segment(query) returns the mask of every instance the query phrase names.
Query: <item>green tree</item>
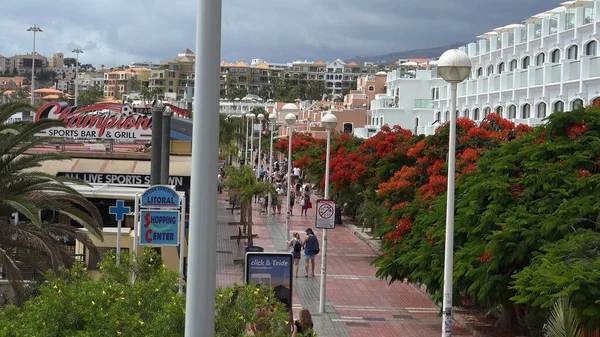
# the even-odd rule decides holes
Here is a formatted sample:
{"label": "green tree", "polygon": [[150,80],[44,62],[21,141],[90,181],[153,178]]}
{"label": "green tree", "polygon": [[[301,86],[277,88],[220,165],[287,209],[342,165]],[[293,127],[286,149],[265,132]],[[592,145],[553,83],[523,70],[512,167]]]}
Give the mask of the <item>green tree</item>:
{"label": "green tree", "polygon": [[225,85],[226,89],[226,93],[225,97],[232,101],[236,98],[242,98],[246,96],[247,94],[247,89],[245,88],[240,88],[237,82],[229,72],[226,76]]}
{"label": "green tree", "polygon": [[[37,170],[46,161],[69,159],[56,152],[37,154],[27,153],[30,149],[50,140],[50,137],[36,137],[37,133],[46,129],[64,125],[60,120],[44,119],[37,122],[29,122],[5,123],[16,111],[28,111],[32,107],[21,103],[0,105],[0,179],[0,254],[0,263],[16,294],[19,301],[23,299],[24,291],[23,277],[19,267],[25,264],[31,264],[43,273],[49,268],[56,270],[61,266],[68,266],[74,261],[63,242],[67,238],[76,238],[93,251],[93,245],[86,235],[75,231],[75,227],[71,226],[71,221],[88,229],[91,234],[102,239],[102,222],[101,215],[93,204],[73,189],[72,184],[82,184],[81,180],[56,177]],[[41,216],[42,211],[53,211],[57,216],[51,220],[43,220]],[[22,215],[18,223],[14,223],[10,218],[16,211]]]}
{"label": "green tree", "polygon": [[65,58],[64,58],[63,62],[64,66],[70,68],[74,68],[77,63],[77,62],[76,58],[72,58],[69,57]]}
{"label": "green tree", "polygon": [[102,100],[103,96],[103,92],[101,91],[99,87],[95,86],[83,91],[78,94],[78,103],[80,108],[83,108],[94,104]]}
{"label": "green tree", "polygon": [[579,318],[576,312],[570,303],[569,299],[566,297],[558,298],[554,304],[553,310],[548,320],[548,324],[546,328],[545,335],[547,337],[581,337],[581,332],[579,328]]}
{"label": "green tree", "polygon": [[255,195],[268,193],[274,196],[274,189],[272,185],[267,183],[257,181],[256,175],[248,164],[238,168],[230,166],[226,168],[226,177],[225,186],[229,188],[230,196],[235,197],[236,204],[240,205],[241,214],[240,219],[240,224],[248,237],[248,246],[253,246],[252,219],[252,203]]}

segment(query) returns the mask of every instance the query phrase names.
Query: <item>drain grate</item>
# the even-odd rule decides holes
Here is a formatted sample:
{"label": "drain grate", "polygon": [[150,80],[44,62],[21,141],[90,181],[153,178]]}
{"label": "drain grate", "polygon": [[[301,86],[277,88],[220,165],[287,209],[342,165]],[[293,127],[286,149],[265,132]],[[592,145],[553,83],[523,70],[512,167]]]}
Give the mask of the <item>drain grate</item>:
{"label": "drain grate", "polygon": [[363,319],[366,321],[385,321],[385,318],[379,317],[364,317]]}
{"label": "drain grate", "polygon": [[233,254],[233,253],[232,251],[222,250],[218,250],[215,252],[219,253],[228,254]]}
{"label": "drain grate", "polygon": [[415,318],[410,315],[391,315],[395,318],[400,319],[413,319]]}
{"label": "drain grate", "polygon": [[370,327],[370,325],[369,323],[355,322],[346,322],[347,327],[348,326],[359,327]]}

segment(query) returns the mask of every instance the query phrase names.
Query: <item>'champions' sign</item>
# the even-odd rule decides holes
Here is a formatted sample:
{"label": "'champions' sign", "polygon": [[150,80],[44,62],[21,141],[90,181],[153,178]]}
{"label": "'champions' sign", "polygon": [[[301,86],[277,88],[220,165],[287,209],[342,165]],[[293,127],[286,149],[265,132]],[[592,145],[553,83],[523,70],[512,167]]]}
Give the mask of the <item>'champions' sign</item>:
{"label": "'champions' sign", "polygon": [[47,136],[69,138],[104,139],[125,139],[150,140],[152,131],[152,116],[138,113],[128,104],[124,105],[112,103],[100,103],[80,109],[76,107],[70,106],[63,102],[50,102],[41,107],[36,114],[34,120],[38,121],[42,119],[56,119],[64,121],[65,127],[55,127],[40,132],[41,135]]}

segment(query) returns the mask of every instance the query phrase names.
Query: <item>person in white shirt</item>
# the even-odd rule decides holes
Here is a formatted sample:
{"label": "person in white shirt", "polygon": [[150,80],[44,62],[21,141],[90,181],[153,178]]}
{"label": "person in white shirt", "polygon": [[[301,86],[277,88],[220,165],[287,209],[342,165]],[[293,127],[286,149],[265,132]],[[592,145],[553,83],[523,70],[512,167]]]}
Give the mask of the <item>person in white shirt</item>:
{"label": "person in white shirt", "polygon": [[293,168],[293,173],[296,177],[300,177],[300,172],[301,174],[300,168],[296,167]]}

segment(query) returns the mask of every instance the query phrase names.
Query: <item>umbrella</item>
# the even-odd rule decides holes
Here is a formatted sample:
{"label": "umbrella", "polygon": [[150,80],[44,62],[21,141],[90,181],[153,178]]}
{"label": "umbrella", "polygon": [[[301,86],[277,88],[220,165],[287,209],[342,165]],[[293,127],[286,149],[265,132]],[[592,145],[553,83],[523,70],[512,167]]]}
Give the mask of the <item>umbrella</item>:
{"label": "umbrella", "polygon": [[500,33],[504,32],[508,32],[513,30],[517,28],[522,28],[526,26],[522,24],[510,24],[508,25],[494,29],[494,32]]}
{"label": "umbrella", "polygon": [[416,62],[410,61],[408,62],[402,63],[401,66],[403,66],[414,67],[418,65]]}
{"label": "umbrella", "polygon": [[477,38],[488,38],[493,36],[497,36],[498,34],[497,32],[491,31],[493,32],[488,32],[484,34],[477,36]]}
{"label": "umbrella", "polygon": [[592,8],[594,4],[594,0],[571,0],[573,1],[568,1],[561,3],[561,6],[563,6],[566,8],[585,7]]}
{"label": "umbrella", "polygon": [[523,21],[525,23],[533,23],[537,22],[550,15],[551,14],[545,13],[539,13],[541,14],[537,14]]}
{"label": "umbrella", "polygon": [[566,11],[567,9],[566,7],[562,6],[555,8],[546,12],[545,13],[549,15],[558,14]]}

